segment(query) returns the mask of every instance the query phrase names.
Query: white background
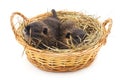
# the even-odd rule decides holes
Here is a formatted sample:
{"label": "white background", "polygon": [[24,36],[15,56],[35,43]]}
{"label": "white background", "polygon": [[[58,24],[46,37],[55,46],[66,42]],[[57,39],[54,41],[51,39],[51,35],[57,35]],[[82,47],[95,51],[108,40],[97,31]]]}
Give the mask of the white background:
{"label": "white background", "polygon": [[[120,4],[119,0],[0,0],[0,80],[120,80]],[[53,8],[57,10],[64,10],[81,11],[88,14],[92,15],[101,16],[99,20],[103,21],[109,17],[113,19],[113,26],[111,32],[112,33],[108,36],[107,43],[107,44],[101,48],[95,60],[92,64],[92,65],[85,69],[74,72],[58,73],[48,72],[40,70],[29,63],[25,54],[22,58],[21,56],[23,51],[23,47],[15,40],[15,37],[12,31],[10,23],[10,17],[13,12],[17,11],[22,13],[27,17],[32,17],[38,14],[46,12],[51,10]]]}

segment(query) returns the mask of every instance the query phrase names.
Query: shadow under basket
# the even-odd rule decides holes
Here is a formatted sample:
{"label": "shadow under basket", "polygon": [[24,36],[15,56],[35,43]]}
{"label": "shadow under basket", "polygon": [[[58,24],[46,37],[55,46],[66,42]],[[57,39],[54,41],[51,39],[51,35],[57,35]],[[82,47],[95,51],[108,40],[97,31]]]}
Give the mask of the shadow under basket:
{"label": "shadow under basket", "polygon": [[[46,71],[57,72],[62,72],[75,71],[86,67],[90,65],[94,60],[98,52],[102,45],[104,45],[106,42],[107,36],[109,35],[112,25],[112,19],[110,19],[110,18],[101,23],[100,21],[95,22],[101,26],[100,32],[101,30],[102,34],[100,38],[96,44],[87,48],[82,50],[77,49],[71,50],[73,49],[65,49],[57,51],[58,50],[54,51],[48,50],[43,50],[37,49],[27,44],[23,37],[22,31],[24,26],[19,26],[17,29],[14,21],[15,16],[17,15],[23,18],[23,22],[29,23],[33,21],[41,20],[51,15],[51,13],[46,13],[38,15],[32,18],[28,18],[26,17],[22,14],[18,12],[14,12],[11,16],[10,20],[13,32],[14,32],[15,36],[15,37],[20,44],[25,48],[25,52],[29,61],[34,65],[38,67],[38,68]],[[82,15],[84,19],[85,18],[83,13],[76,12],[64,11],[58,11],[57,13],[60,18],[60,19],[64,19],[65,15],[69,17],[70,16],[75,15],[79,18],[81,18],[82,17],[78,17]],[[71,18],[75,18],[74,21],[77,19],[75,17],[71,17]],[[78,22],[79,24],[83,22]]]}

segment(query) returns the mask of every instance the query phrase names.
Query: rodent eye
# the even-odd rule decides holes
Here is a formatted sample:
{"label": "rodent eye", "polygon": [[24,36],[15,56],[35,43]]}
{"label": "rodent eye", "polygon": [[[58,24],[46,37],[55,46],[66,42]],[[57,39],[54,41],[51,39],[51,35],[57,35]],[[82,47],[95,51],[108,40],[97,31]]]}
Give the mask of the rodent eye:
{"label": "rodent eye", "polygon": [[44,34],[47,34],[48,33],[48,29],[46,28],[44,28],[43,31]]}
{"label": "rodent eye", "polygon": [[66,38],[70,38],[71,33],[67,33],[66,36]]}

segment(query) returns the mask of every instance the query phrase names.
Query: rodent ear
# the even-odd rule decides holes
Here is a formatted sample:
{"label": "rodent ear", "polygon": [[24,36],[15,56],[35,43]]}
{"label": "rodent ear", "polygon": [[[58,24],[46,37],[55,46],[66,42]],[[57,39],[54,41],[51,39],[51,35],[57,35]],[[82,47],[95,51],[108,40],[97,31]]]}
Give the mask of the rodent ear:
{"label": "rodent ear", "polygon": [[30,26],[28,25],[24,28],[29,32],[30,30]]}
{"label": "rodent ear", "polygon": [[46,28],[44,28],[43,31],[44,34],[47,34],[48,33],[48,29]]}
{"label": "rodent ear", "polygon": [[65,37],[68,38],[70,38],[71,34],[72,33],[68,32]]}

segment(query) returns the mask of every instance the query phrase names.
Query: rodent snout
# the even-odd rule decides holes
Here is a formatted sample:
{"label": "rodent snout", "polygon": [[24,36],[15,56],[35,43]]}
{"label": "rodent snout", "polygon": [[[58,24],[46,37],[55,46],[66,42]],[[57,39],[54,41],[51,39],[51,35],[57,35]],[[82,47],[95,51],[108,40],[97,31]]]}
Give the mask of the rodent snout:
{"label": "rodent snout", "polygon": [[67,37],[65,38],[71,40],[73,44],[77,44],[81,43],[84,39],[86,35],[86,34],[83,30],[79,29],[75,29],[77,30],[73,30],[70,34],[70,32],[67,33],[65,37]]}

